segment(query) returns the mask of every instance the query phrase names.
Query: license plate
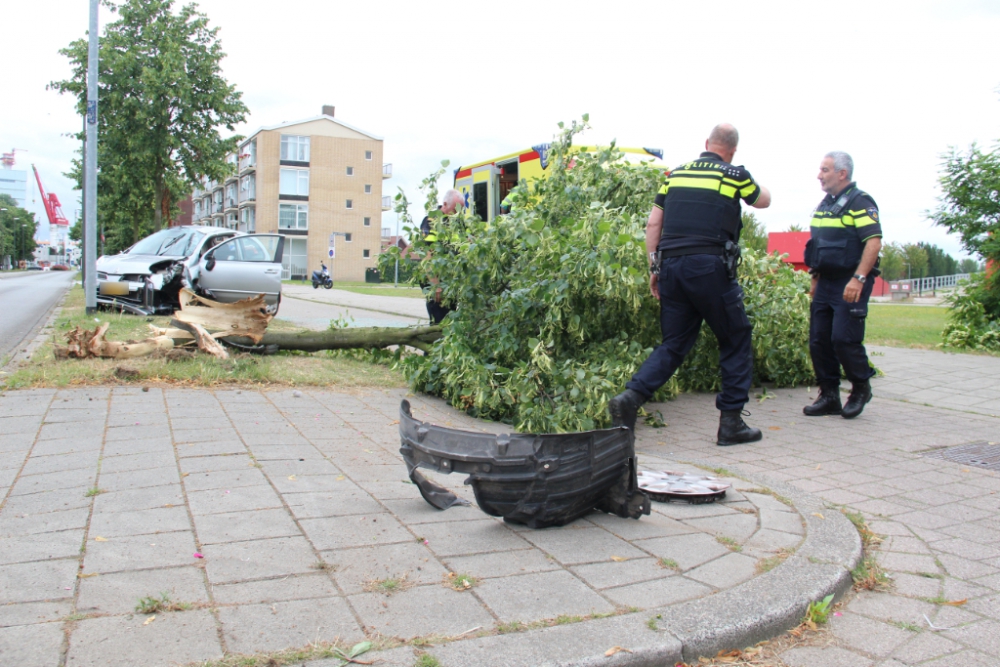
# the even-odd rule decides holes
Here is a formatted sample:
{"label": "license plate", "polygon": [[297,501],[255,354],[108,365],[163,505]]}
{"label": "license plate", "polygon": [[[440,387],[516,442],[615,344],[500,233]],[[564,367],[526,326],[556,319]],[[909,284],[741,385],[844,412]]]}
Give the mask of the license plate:
{"label": "license plate", "polygon": [[129,292],[129,286],[126,282],[102,281],[99,285],[99,294],[106,296],[127,296]]}

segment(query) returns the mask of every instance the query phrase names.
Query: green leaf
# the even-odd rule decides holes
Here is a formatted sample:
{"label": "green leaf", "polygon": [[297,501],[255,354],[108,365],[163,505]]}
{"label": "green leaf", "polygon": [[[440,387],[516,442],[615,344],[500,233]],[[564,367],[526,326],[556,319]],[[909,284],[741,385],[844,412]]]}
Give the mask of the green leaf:
{"label": "green leaf", "polygon": [[544,219],[538,219],[528,226],[528,228],[536,232],[540,232],[545,227],[545,223]]}
{"label": "green leaf", "polygon": [[610,223],[605,221],[598,224],[597,228],[600,234],[605,234],[610,231],[611,227]]}

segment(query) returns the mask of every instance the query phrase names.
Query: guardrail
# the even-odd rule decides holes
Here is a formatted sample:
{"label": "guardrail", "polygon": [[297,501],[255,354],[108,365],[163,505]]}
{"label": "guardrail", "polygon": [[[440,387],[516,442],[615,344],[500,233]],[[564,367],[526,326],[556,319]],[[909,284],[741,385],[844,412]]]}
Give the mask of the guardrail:
{"label": "guardrail", "polygon": [[902,284],[910,284],[910,294],[920,294],[924,292],[935,292],[940,289],[957,287],[959,282],[970,278],[970,274],[966,273],[940,276],[911,279],[903,279],[895,282]]}

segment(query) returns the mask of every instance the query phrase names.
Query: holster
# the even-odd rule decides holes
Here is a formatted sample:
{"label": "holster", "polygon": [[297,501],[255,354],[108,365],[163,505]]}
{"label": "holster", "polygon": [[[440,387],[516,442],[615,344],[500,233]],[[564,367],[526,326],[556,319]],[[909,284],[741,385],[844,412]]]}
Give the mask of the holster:
{"label": "holster", "polygon": [[731,241],[727,241],[725,244],[722,257],[727,273],[728,280],[732,280],[736,279],[738,266],[741,264],[741,249],[737,242]]}

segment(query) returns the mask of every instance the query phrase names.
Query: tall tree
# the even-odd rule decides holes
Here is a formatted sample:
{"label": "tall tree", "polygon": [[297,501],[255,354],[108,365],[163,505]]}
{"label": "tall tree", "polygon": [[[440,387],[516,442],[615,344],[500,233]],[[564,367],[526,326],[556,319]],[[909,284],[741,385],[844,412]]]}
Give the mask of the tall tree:
{"label": "tall tree", "polygon": [[990,152],[985,152],[974,144],[963,154],[953,149],[945,158],[944,170],[940,180],[942,194],[939,207],[930,216],[935,223],[960,236],[964,248],[970,253],[977,254],[988,260],[1000,261],[1000,147]]}
{"label": "tall tree", "polygon": [[958,269],[959,273],[966,273],[970,274],[979,272],[981,270],[979,262],[972,258],[965,258],[960,261]]}
{"label": "tall tree", "polygon": [[903,261],[907,266],[907,278],[921,278],[926,276],[928,265],[928,255],[926,250],[918,244],[906,244],[902,246]]}
{"label": "tall tree", "polygon": [[34,213],[18,206],[14,198],[6,194],[0,194],[0,219],[0,258],[10,256],[12,262],[32,258],[36,245],[34,237],[37,230],[37,224]]}
{"label": "tall tree", "polygon": [[[247,113],[239,91],[223,77],[220,64],[224,56],[217,32],[194,4],[185,5],[175,13],[173,0],[128,0],[116,6],[105,0],[106,6],[120,14],[119,20],[107,25],[100,43],[99,84],[99,201],[113,251],[135,242],[145,233],[161,229],[176,209],[176,203],[202,175],[218,181],[233,169],[224,158],[235,149],[241,137],[221,138],[220,129],[225,127],[231,134]],[[81,38],[60,51],[73,64],[72,78],[49,84],[54,90],[76,96],[81,115],[86,103],[87,40]],[[79,165],[71,172],[79,179]]]}
{"label": "tall tree", "polygon": [[919,242],[918,245],[925,249],[928,259],[926,276],[931,277],[950,275],[957,273],[958,262],[941,248],[935,245],[924,242]]}
{"label": "tall tree", "polygon": [[890,243],[883,246],[881,252],[880,268],[883,280],[892,281],[899,280],[906,277],[906,268],[902,246],[897,243]]}

